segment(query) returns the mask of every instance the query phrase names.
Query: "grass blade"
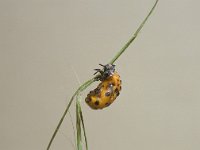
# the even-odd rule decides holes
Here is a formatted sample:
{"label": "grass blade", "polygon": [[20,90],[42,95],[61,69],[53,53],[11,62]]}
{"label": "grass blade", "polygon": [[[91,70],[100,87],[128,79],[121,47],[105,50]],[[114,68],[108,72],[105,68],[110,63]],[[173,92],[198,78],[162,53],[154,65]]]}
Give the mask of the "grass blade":
{"label": "grass blade", "polygon": [[120,50],[109,63],[112,64],[118,59],[121,55],[129,46],[136,38],[138,34],[143,27],[146,22],[149,18],[156,6],[159,0],[156,0],[156,1],[148,14],[142,22],[136,31],[133,35],[128,41]]}
{"label": "grass blade", "polygon": [[77,135],[77,150],[82,150],[82,138],[81,125],[80,110],[80,104],[78,99],[77,98],[76,105],[76,121]]}
{"label": "grass blade", "polygon": [[90,85],[97,80],[94,78],[91,79],[87,81],[79,87],[70,100],[70,101],[65,110],[55,130],[48,144],[47,149],[48,150],[49,150],[54,139],[64,119],[67,113],[68,112],[71,105],[74,99],[77,94],[82,92],[84,90]]}
{"label": "grass blade", "polygon": [[86,147],[86,150],[88,150],[88,145],[86,133],[84,122],[82,111],[81,106],[80,107],[80,116],[83,130],[84,134],[85,143]]}

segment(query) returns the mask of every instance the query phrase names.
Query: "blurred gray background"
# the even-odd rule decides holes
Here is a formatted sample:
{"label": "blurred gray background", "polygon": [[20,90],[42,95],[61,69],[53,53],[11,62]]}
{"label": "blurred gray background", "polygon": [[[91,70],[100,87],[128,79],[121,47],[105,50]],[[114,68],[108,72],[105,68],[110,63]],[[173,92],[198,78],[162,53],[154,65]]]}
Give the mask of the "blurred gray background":
{"label": "blurred gray background", "polygon": [[[126,42],[147,14],[156,0],[29,0],[0,0],[0,122],[0,150],[41,150],[45,149],[56,126],[73,93],[79,85],[93,76],[93,69],[98,67],[99,63],[106,64]],[[101,111],[93,111],[85,104],[84,99],[88,91],[95,87],[97,83],[88,88],[83,94],[83,109],[90,150],[173,150],[200,150],[200,144],[200,67],[200,46],[199,42],[200,30],[199,10],[200,0],[160,0],[158,6],[138,37],[128,49],[116,62],[117,70],[120,74],[123,82],[122,92],[115,102],[109,107]],[[68,113],[61,129],[52,145],[52,150],[74,150],[74,135],[71,120]],[[72,119],[75,125],[75,104],[70,110]]]}

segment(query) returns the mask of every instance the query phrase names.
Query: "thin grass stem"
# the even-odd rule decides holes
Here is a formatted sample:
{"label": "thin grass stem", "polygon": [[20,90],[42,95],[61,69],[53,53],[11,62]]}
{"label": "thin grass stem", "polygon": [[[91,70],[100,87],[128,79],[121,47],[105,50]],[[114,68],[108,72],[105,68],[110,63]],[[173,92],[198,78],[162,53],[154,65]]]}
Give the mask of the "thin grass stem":
{"label": "thin grass stem", "polygon": [[77,94],[76,109],[76,122],[77,136],[77,150],[82,150],[82,136],[81,123],[80,108],[81,108],[79,98],[80,100],[80,96],[81,95]]}
{"label": "thin grass stem", "polygon": [[51,138],[47,147],[47,150],[49,150],[54,139],[63,121],[72,103],[76,95],[84,90],[91,84],[94,82],[95,82],[95,80],[97,79],[93,78],[87,81],[79,87],[70,100],[70,101],[65,110],[56,128]]}
{"label": "thin grass stem", "polygon": [[159,0],[156,0],[156,1],[152,8],[146,17],[140,25],[136,31],[133,35],[128,41],[119,51],[113,58],[109,63],[112,64],[123,54],[121,53],[124,53],[132,42],[135,40],[138,35],[138,34],[141,30],[145,24],[149,17],[152,13],[156,6]]}
{"label": "thin grass stem", "polygon": [[85,142],[86,150],[88,150],[88,145],[86,133],[84,122],[82,111],[81,107],[80,106],[80,115],[82,127],[84,135]]}

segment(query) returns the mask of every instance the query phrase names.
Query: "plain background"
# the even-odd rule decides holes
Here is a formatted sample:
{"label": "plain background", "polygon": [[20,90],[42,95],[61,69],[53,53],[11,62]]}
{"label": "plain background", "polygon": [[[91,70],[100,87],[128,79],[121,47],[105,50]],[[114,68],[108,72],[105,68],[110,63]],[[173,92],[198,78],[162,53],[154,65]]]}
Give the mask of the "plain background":
{"label": "plain background", "polygon": [[[41,150],[45,149],[56,126],[70,98],[79,85],[93,76],[93,68],[99,68],[98,63],[106,64],[126,42],[139,25],[153,5],[155,0],[27,0],[0,0],[0,122],[0,150]],[[199,7],[200,3],[198,0],[160,0],[158,6],[138,37],[123,55],[116,62],[117,70],[120,74],[123,82],[122,92],[115,102],[109,107],[101,111],[93,111],[84,103],[84,98],[88,91],[95,87],[97,83],[88,88],[83,94],[83,100],[82,104],[90,150],[177,150],[200,150],[200,144],[200,45],[199,39],[200,33]],[[74,139],[72,123],[68,114],[61,128],[52,145],[52,150],[74,150]],[[74,108],[74,103],[70,110],[72,119],[75,125]]]}

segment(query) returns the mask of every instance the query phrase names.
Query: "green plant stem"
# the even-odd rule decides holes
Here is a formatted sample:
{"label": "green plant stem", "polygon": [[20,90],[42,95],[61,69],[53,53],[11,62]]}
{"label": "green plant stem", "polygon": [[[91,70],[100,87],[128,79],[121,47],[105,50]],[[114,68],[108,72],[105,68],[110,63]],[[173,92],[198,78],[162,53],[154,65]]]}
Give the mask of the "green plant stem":
{"label": "green plant stem", "polygon": [[84,90],[90,85],[94,82],[95,82],[95,80],[97,79],[93,78],[87,81],[79,87],[70,100],[70,101],[65,110],[56,128],[53,134],[47,147],[47,150],[49,150],[52,143],[61,125],[70,107],[72,102],[73,102],[74,99],[77,94],[82,92]]}
{"label": "green plant stem", "polygon": [[[90,85],[94,82],[96,81],[98,75],[93,78],[87,81],[79,87],[73,95],[62,116],[53,134],[47,147],[47,150],[49,150],[52,143],[62,123],[70,107],[72,102],[77,94],[82,92],[84,90]],[[124,46],[119,51],[113,58],[109,63],[112,64],[121,56],[121,54],[125,52],[125,51],[129,46],[136,38],[138,34],[148,19],[149,17],[152,13],[159,0],[156,0],[156,1],[152,8],[146,17],[140,25],[139,27],[134,34]],[[82,125],[83,126],[84,126],[83,122]]]}
{"label": "green plant stem", "polygon": [[81,123],[80,108],[81,108],[80,103],[80,96],[81,95],[77,94],[76,107],[76,122],[77,136],[77,148],[78,150],[82,150],[82,138]]}
{"label": "green plant stem", "polygon": [[152,8],[146,17],[140,25],[136,31],[133,35],[128,41],[121,49],[113,58],[109,63],[112,64],[121,56],[121,54],[125,52],[125,51],[129,46],[136,38],[138,34],[143,27],[146,22],[147,21],[149,17],[152,13],[156,6],[159,0],[156,0],[156,1]]}
{"label": "green plant stem", "polygon": [[88,150],[87,138],[85,128],[83,116],[81,106],[81,98],[80,93],[77,93],[76,106],[76,119],[77,135],[77,148],[78,150],[82,150],[82,130],[80,129],[83,129],[83,131],[85,142],[85,146],[86,150]]}
{"label": "green plant stem", "polygon": [[88,150],[88,145],[86,133],[84,122],[82,111],[81,106],[80,109],[80,114],[81,122],[84,134],[85,143],[86,147],[86,150]]}

